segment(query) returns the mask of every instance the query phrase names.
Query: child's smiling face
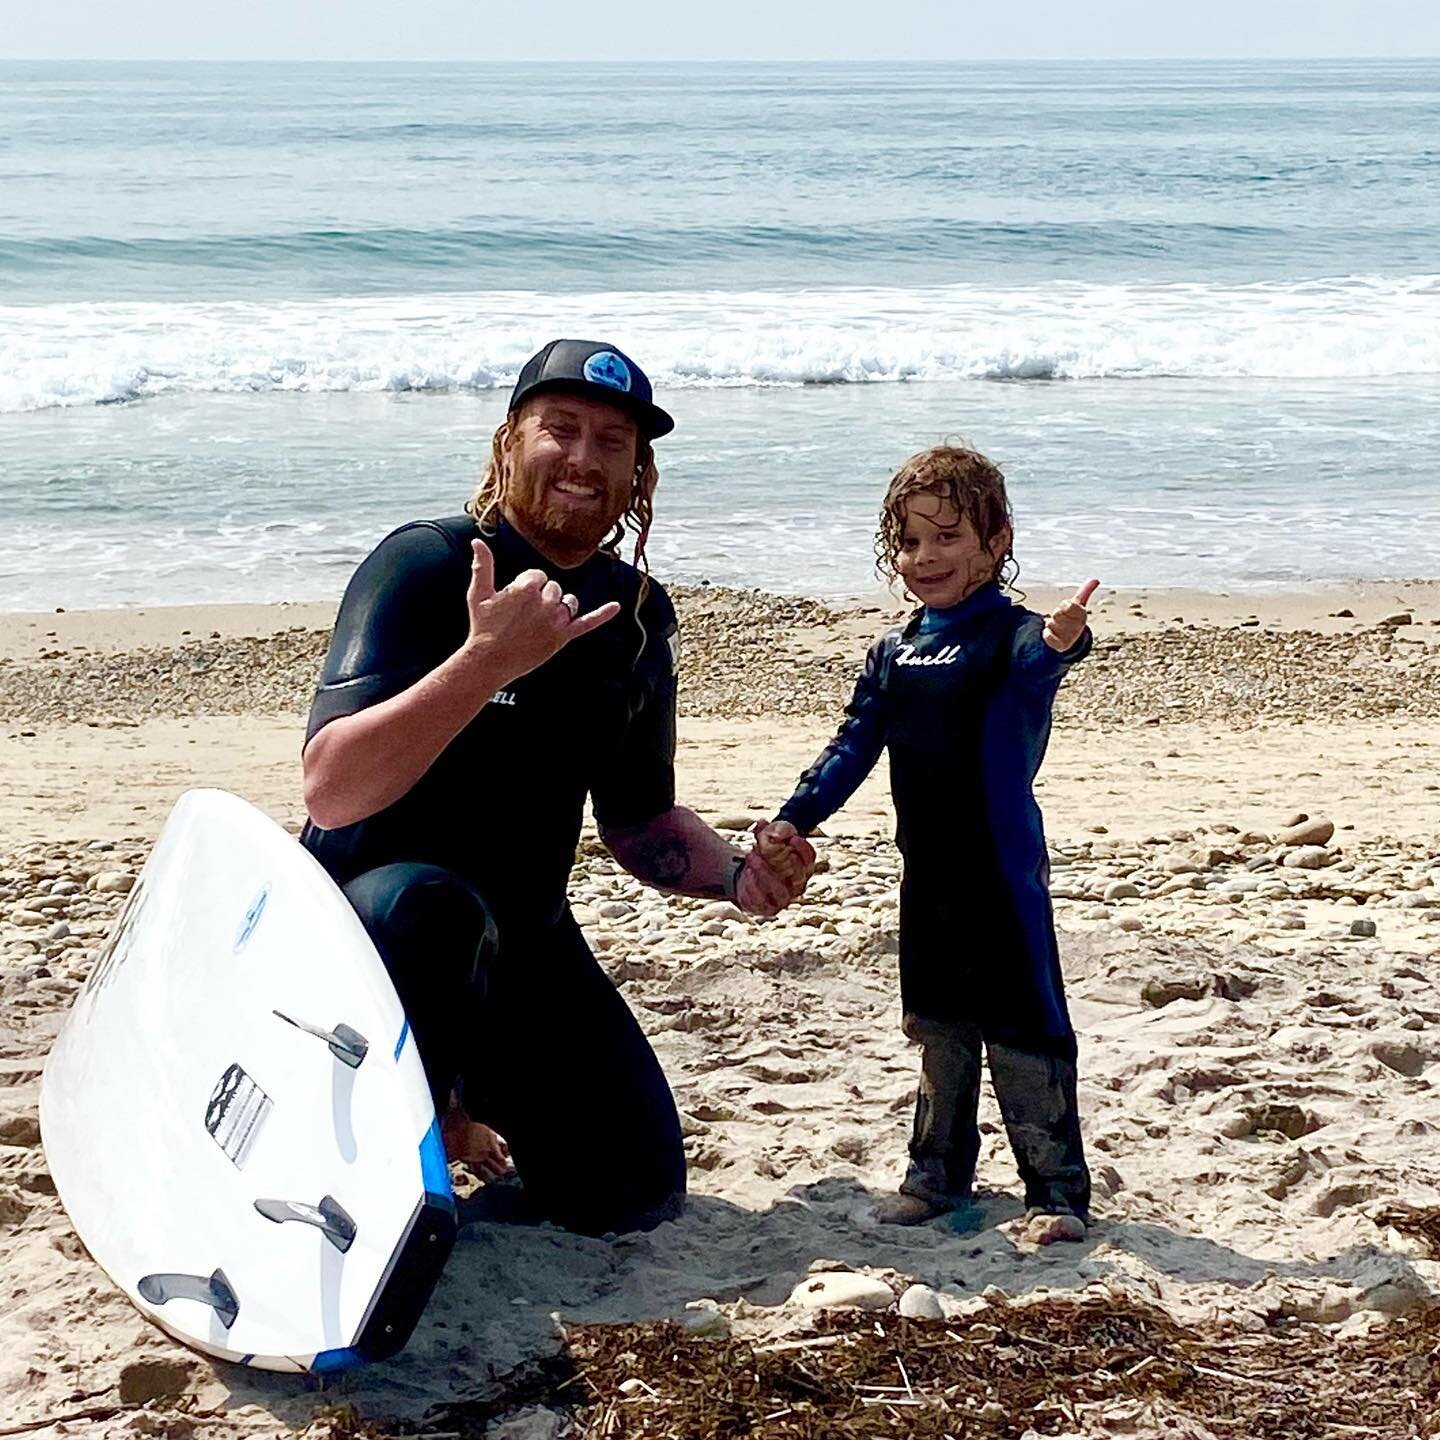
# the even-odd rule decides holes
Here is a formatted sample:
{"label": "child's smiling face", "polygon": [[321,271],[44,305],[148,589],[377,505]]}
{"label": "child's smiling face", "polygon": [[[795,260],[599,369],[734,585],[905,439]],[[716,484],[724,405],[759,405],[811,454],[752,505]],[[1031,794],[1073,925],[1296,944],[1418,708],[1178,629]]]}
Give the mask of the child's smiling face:
{"label": "child's smiling face", "polygon": [[949,499],[927,491],[911,495],[904,503],[904,523],[895,568],[910,592],[925,605],[944,609],[958,604],[982,585],[995,578],[1001,560],[1010,544],[1009,529],[1002,531],[987,548],[980,541],[971,523]]}

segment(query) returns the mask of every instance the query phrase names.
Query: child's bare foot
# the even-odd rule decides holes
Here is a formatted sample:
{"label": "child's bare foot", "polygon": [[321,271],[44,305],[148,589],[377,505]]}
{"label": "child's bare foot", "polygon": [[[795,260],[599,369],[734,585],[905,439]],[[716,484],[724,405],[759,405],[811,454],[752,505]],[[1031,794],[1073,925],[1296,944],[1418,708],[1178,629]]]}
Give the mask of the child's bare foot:
{"label": "child's bare foot", "polygon": [[940,1203],[903,1192],[884,1197],[877,1205],[874,1214],[879,1223],[909,1226],[918,1225],[949,1211],[952,1207],[950,1203]]}
{"label": "child's bare foot", "polygon": [[505,1140],[489,1127],[470,1118],[460,1106],[453,1104],[442,1119],[441,1129],[448,1160],[465,1164],[477,1178],[483,1181],[495,1180],[509,1173],[511,1166],[509,1149]]}
{"label": "child's bare foot", "polygon": [[1052,1213],[1033,1209],[1027,1215],[1025,1238],[1036,1245],[1048,1245],[1062,1241],[1077,1242],[1086,1239],[1087,1229],[1084,1220],[1070,1212]]}

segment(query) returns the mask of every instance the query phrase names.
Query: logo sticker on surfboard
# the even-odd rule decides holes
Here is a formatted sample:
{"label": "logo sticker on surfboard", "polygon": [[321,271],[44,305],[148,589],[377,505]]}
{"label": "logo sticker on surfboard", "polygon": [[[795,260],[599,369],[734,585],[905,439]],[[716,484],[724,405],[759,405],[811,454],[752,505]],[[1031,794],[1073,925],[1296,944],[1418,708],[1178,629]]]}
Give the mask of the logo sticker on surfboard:
{"label": "logo sticker on surfboard", "polygon": [[271,892],[271,887],[267,882],[248,907],[236,936],[233,949],[237,954],[247,943],[258,926]]}
{"label": "logo sticker on surfboard", "polygon": [[204,1123],[207,1131],[237,1168],[242,1169],[274,1104],[266,1093],[238,1064],[230,1064],[216,1085],[208,1103]]}

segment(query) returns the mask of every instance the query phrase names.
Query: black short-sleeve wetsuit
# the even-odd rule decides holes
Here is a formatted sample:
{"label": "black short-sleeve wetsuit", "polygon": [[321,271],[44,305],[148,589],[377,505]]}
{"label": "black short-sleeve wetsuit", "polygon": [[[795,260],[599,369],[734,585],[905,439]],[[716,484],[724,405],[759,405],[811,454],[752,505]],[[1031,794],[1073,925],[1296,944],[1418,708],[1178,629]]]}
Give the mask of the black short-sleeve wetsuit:
{"label": "black short-sleeve wetsuit", "polygon": [[[637,618],[635,604],[641,578],[634,568],[603,552],[573,570],[559,570],[504,523],[489,540],[498,590],[526,569],[544,570],[577,596],[582,614],[614,598],[623,608],[615,619],[570,644],[542,666],[510,683],[488,703],[405,796],[375,816],[335,831],[306,830],[306,844],[336,878],[343,881],[397,856],[445,867],[466,878],[484,895],[502,930],[551,925],[564,911],[566,886],[590,793],[600,824],[620,828],[642,823],[674,806],[675,613],[662,587],[652,582]],[[386,538],[358,569],[342,604],[307,729],[307,741],[328,723],[401,693],[457,650],[466,639],[473,521],[461,519],[409,524]]]}
{"label": "black short-sleeve wetsuit", "polygon": [[[674,806],[676,621],[669,597],[653,581],[637,607],[643,578],[634,568],[603,551],[573,570],[557,568],[504,522],[487,540],[494,557],[497,590],[528,569],[541,569],[578,597],[580,614],[616,599],[621,613],[494,695],[403,798],[357,824],[328,831],[308,824],[301,840],[346,890],[386,961],[416,1033],[438,1107],[457,1083],[469,1113],[505,1134],[526,1189],[540,1212],[572,1228],[597,1231],[645,1223],[684,1192],[684,1162],[673,1099],[643,1032],[591,954],[567,907],[566,892],[589,794],[601,825],[620,829],[649,821]],[[307,741],[327,724],[405,691],[459,648],[467,636],[473,521],[459,518],[408,524],[387,537],[357,569],[342,602],[308,726]],[[475,973],[474,957],[487,932],[498,940]]]}

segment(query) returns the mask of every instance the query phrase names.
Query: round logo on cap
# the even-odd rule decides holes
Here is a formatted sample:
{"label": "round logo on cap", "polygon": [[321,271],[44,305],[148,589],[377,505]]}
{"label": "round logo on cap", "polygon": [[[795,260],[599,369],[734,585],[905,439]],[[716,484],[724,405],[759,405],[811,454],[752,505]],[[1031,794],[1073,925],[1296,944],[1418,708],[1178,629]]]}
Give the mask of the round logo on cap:
{"label": "round logo on cap", "polygon": [[583,364],[583,375],[587,381],[623,392],[629,392],[633,383],[629,367],[620,356],[611,351],[599,351],[588,357]]}

